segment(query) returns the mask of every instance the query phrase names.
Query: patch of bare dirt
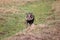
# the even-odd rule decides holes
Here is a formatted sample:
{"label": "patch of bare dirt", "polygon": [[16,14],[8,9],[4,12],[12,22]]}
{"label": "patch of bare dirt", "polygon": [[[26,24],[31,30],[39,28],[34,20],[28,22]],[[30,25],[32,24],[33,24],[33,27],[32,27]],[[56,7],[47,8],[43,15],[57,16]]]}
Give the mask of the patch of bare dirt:
{"label": "patch of bare dirt", "polygon": [[[28,30],[26,30],[25,32],[20,33],[17,34],[9,38],[5,39],[6,40],[60,40],[60,28],[55,26],[56,27],[51,26],[51,27],[44,26],[44,27],[34,25],[37,26],[32,29]],[[28,32],[26,32],[26,31],[30,31]],[[38,29],[37,30],[37,28],[38,28]]]}
{"label": "patch of bare dirt", "polygon": [[37,0],[0,0],[0,4],[1,6],[4,5],[11,5],[9,6],[14,5],[23,5],[27,3],[28,2],[33,2]]}
{"label": "patch of bare dirt", "polygon": [[[6,39],[4,40],[40,40],[41,39],[42,40],[41,35],[37,36],[37,34],[35,34],[31,31],[33,31],[37,28],[39,27],[37,26],[41,26],[38,28],[42,27],[40,28],[44,28],[46,26],[44,24],[34,25],[34,24],[30,26],[22,32],[17,33],[13,36]],[[38,31],[37,30],[37,32],[38,32]]]}
{"label": "patch of bare dirt", "polygon": [[17,8],[17,6],[24,5],[28,3],[37,1],[39,0],[0,0],[0,14],[5,13],[11,14],[12,13],[23,13],[24,11]]}

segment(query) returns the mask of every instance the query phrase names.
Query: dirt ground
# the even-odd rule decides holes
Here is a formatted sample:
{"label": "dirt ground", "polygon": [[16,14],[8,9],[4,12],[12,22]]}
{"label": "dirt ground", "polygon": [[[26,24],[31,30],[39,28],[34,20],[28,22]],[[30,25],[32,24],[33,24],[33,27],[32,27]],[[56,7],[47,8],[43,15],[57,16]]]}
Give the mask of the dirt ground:
{"label": "dirt ground", "polygon": [[54,10],[55,17],[55,21],[53,25],[53,26],[48,27],[48,25],[44,24],[34,25],[34,24],[30,27],[29,27],[25,30],[22,32],[20,32],[15,35],[14,35],[11,37],[4,39],[5,40],[60,40],[60,1],[59,0],[55,2],[54,3],[52,6],[53,11]]}

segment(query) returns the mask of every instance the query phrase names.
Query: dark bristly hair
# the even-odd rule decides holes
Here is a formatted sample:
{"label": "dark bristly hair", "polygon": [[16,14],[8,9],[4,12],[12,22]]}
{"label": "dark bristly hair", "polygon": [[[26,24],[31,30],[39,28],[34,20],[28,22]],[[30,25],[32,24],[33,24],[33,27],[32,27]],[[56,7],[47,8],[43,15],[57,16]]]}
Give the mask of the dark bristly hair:
{"label": "dark bristly hair", "polygon": [[27,12],[26,18],[27,26],[29,23],[30,27],[33,23],[34,21],[34,16],[30,11],[28,14]]}

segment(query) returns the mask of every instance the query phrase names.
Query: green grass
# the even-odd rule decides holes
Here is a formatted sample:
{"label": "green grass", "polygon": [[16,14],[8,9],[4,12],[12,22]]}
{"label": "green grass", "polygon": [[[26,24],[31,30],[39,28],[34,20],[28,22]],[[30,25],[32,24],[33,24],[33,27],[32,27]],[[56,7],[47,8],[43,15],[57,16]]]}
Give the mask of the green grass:
{"label": "green grass", "polygon": [[51,1],[45,2],[41,1],[43,2],[38,1],[40,2],[29,3],[23,6],[19,6],[20,9],[25,10],[25,12],[32,12],[35,16],[35,24],[44,23],[45,23],[46,16],[47,17],[51,14],[47,13],[50,11],[52,2],[54,1],[52,0]]}
{"label": "green grass", "polygon": [[[0,38],[8,37],[8,36],[15,34],[16,32],[21,31],[25,28],[24,26],[24,19],[22,19],[24,15],[23,14],[20,14],[18,15],[18,14],[13,14],[12,16],[11,14],[7,15],[5,14],[5,16],[3,15],[4,17],[3,18],[5,18],[5,20],[1,20],[5,22],[1,22],[2,24],[0,24],[0,32],[5,32],[4,33],[0,35]],[[6,20],[6,21],[5,21]],[[23,25],[22,25],[23,24]]]}
{"label": "green grass", "polygon": [[[20,31],[21,31],[26,27],[25,22],[25,18],[26,12],[33,12],[33,13],[35,16],[35,20],[34,24],[46,23],[46,20],[45,19],[49,16],[50,16],[48,12],[50,11],[52,2],[54,1],[52,0],[47,1],[49,2],[41,1],[42,2],[38,1],[40,2],[27,3],[26,5],[22,6],[16,6],[18,9],[23,11],[25,12],[20,13],[16,14],[18,13],[13,13],[9,14],[9,13],[4,14],[0,14],[0,18],[1,17],[4,19],[0,21],[0,32],[5,32],[2,34],[0,34],[0,39],[2,39],[12,35]],[[7,8],[7,5],[6,6]]]}

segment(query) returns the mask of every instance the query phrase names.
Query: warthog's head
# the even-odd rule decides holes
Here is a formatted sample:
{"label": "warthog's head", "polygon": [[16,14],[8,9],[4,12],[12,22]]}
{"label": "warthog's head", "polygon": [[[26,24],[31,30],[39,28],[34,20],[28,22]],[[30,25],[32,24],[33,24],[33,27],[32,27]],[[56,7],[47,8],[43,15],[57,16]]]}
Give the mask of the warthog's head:
{"label": "warthog's head", "polygon": [[27,24],[28,24],[32,25],[34,21],[34,15],[31,13],[27,13],[26,18],[26,20]]}

